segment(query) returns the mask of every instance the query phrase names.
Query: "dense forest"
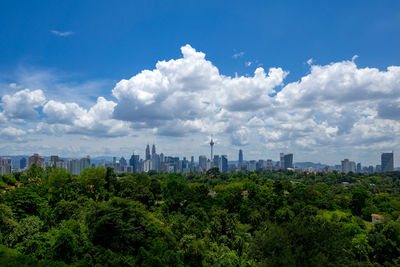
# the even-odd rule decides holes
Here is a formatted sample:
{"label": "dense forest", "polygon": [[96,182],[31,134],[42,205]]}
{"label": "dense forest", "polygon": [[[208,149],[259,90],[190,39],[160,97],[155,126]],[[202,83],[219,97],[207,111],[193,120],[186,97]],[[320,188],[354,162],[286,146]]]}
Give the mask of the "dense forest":
{"label": "dense forest", "polygon": [[152,172],[140,174],[115,174],[111,168],[87,168],[78,176],[73,176],[64,169],[52,168],[43,169],[34,165],[26,171],[0,176],[0,266],[246,266],[341,266],[400,265],[400,172],[372,174],[357,174],[269,171],[222,173],[213,168],[204,174],[163,174]]}

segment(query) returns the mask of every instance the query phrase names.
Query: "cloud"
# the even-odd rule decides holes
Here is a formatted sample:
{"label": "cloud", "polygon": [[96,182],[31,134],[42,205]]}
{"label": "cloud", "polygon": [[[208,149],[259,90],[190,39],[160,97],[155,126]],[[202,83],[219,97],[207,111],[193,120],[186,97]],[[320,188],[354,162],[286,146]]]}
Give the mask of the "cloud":
{"label": "cloud", "polygon": [[287,73],[280,68],[271,68],[267,75],[262,67],[256,69],[253,77],[246,77],[242,76],[232,77],[221,75],[218,69],[209,61],[205,59],[205,54],[197,51],[189,45],[180,48],[184,57],[174,60],[157,62],[155,70],[145,70],[127,80],[121,80],[113,89],[113,96],[118,100],[114,112],[115,119],[147,124],[149,128],[158,127],[169,121],[184,121],[193,123],[185,123],[183,127],[190,128],[195,120],[212,120],[215,125],[218,118],[229,112],[233,112],[257,110],[268,103],[270,94],[275,92],[274,88],[282,84],[283,80]]}
{"label": "cloud", "polygon": [[4,112],[0,112],[0,124],[3,124],[7,122],[7,117],[2,113]]}
{"label": "cloud", "polygon": [[15,128],[8,126],[10,127],[2,128],[0,130],[0,138],[4,140],[17,142],[21,142],[27,139],[23,138],[25,137],[26,133],[24,130]]}
{"label": "cloud", "polygon": [[[22,140],[28,135],[64,136],[98,137],[104,140],[116,140],[116,138],[133,137],[123,142],[141,145],[144,139],[157,135],[169,144],[171,140],[179,140],[179,146],[170,145],[170,148],[192,147],[196,140],[202,140],[204,136],[212,135],[222,141],[218,145],[219,152],[245,145],[249,151],[264,151],[274,155],[284,151],[324,157],[339,155],[349,158],[356,149],[370,158],[377,151],[391,150],[400,145],[400,66],[391,66],[384,70],[368,67],[358,67],[354,59],[331,63],[326,65],[316,65],[314,61],[308,60],[310,71],[297,81],[284,84],[288,72],[279,67],[272,67],[267,70],[259,66],[251,76],[229,76],[221,74],[218,68],[206,58],[205,53],[196,50],[189,45],[181,47],[182,56],[176,59],[157,62],[153,69],[144,70],[116,83],[110,99],[100,96],[92,101],[81,101],[80,96],[96,95],[96,85],[91,82],[78,84],[63,82],[51,75],[39,72],[31,75],[22,75],[23,79],[16,79],[16,85],[32,88],[55,88],[63,92],[74,91],[69,94],[63,93],[57,97],[57,93],[46,89],[46,97],[43,91],[26,89],[4,95],[1,101],[0,122],[11,128],[0,133],[0,138],[6,140]],[[24,128],[19,127],[21,119],[27,122]]]}
{"label": "cloud", "polygon": [[242,51],[242,52],[235,53],[232,57],[232,58],[237,59],[244,56],[245,52]]}
{"label": "cloud", "polygon": [[3,110],[4,115],[10,118],[17,119],[27,120],[31,120],[35,119],[38,115],[38,113],[35,109],[41,106],[45,103],[46,99],[42,90],[36,90],[32,91],[29,89],[25,89],[20,91],[19,91],[12,95],[4,95],[2,98],[1,106]]}
{"label": "cloud", "polygon": [[38,126],[37,131],[47,134],[78,134],[90,136],[112,137],[129,135],[133,132],[128,122],[120,121],[112,119],[112,115],[116,104],[112,101],[107,101],[104,97],[99,97],[95,105],[93,105],[88,111],[75,103],[63,103],[51,100],[43,108],[43,112],[47,118]]}
{"label": "cloud", "polygon": [[69,36],[74,34],[74,32],[70,31],[62,32],[55,30],[51,30],[50,32],[55,35],[58,36],[64,37]]}

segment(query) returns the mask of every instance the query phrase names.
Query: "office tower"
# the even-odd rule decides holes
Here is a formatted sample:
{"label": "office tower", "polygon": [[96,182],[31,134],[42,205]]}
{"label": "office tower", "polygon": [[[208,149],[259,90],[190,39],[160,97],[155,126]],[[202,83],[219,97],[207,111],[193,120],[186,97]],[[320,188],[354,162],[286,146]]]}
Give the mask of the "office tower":
{"label": "office tower", "polygon": [[86,157],[84,157],[80,159],[80,166],[79,173],[83,171],[85,169],[90,167],[90,157],[88,156]]}
{"label": "office tower", "polygon": [[130,166],[132,166],[132,172],[135,173],[140,172],[140,166],[139,155],[136,155],[133,153],[129,161]]}
{"label": "office tower", "polygon": [[160,171],[160,159],[159,155],[158,155],[154,153],[153,155],[152,153],[151,162],[151,170],[154,170],[158,172]]}
{"label": "office tower", "polygon": [[359,173],[360,173],[362,169],[361,164],[362,163],[357,163],[356,172]]}
{"label": "office tower", "polygon": [[256,169],[257,162],[254,160],[250,160],[248,166],[248,170],[254,172]]}
{"label": "office tower", "polygon": [[238,163],[241,164],[243,163],[243,152],[241,148],[239,151],[239,154]]}
{"label": "office tower", "polygon": [[115,170],[116,166],[116,162],[117,164],[116,157],[113,157],[113,167]]}
{"label": "office tower", "polygon": [[145,152],[145,160],[150,160],[151,159],[150,150],[149,144],[147,144]]}
{"label": "office tower", "polygon": [[121,157],[119,161],[121,167],[124,168],[122,167],[127,166],[127,162],[125,158],[123,157]]}
{"label": "office tower", "polygon": [[29,168],[33,165],[31,164],[36,164],[37,166],[42,167],[44,163],[44,157],[40,156],[40,155],[36,153],[34,154],[30,157],[29,158]]}
{"label": "office tower", "polygon": [[349,159],[345,159],[341,161],[341,171],[342,173],[346,173],[350,172],[350,163]]}
{"label": "office tower", "polygon": [[381,171],[383,172],[387,172],[394,171],[394,155],[393,151],[390,153],[382,153],[381,156]]}
{"label": "office tower", "polygon": [[80,169],[81,165],[80,160],[76,159],[68,159],[67,162],[67,170],[73,174],[74,175],[79,175],[80,173]]}
{"label": "office tower", "polygon": [[271,159],[267,159],[266,168],[268,170],[273,170],[273,164]]}
{"label": "office tower", "polygon": [[25,169],[27,165],[27,161],[25,157],[24,157],[20,159],[20,169]]}
{"label": "office tower", "polygon": [[368,173],[373,173],[374,171],[374,169],[372,165],[371,164],[368,168]]}
{"label": "office tower", "polygon": [[356,172],[356,165],[354,161],[350,161],[350,171],[354,173]]}
{"label": "office tower", "polygon": [[146,172],[150,171],[151,169],[151,160],[149,159],[150,160],[145,160],[144,162],[143,171]]}
{"label": "office tower", "polygon": [[381,165],[376,165],[375,170],[375,172],[381,172],[382,170]]}
{"label": "office tower", "polygon": [[349,159],[343,159],[345,160],[341,161],[341,169],[342,173],[356,172],[356,166],[354,161],[349,161]]}
{"label": "office tower", "polygon": [[156,154],[156,148],[154,143],[152,146],[152,156]]}
{"label": "office tower", "polygon": [[6,158],[1,159],[0,157],[0,174],[11,174],[12,172],[12,160],[7,158]]}
{"label": "office tower", "polygon": [[51,161],[52,165],[56,165],[56,161],[57,163],[60,159],[59,156],[55,155],[51,155],[50,158],[50,163]]}
{"label": "office tower", "polygon": [[228,162],[227,155],[221,155],[221,169],[219,169],[223,172],[228,172]]}
{"label": "office tower", "polygon": [[211,167],[215,167],[219,168],[220,171],[221,169],[221,160],[219,156],[220,155],[214,155],[213,162],[213,166]]}
{"label": "office tower", "polygon": [[284,170],[288,169],[289,168],[293,168],[293,155],[292,153],[288,154],[280,153],[280,168]]}
{"label": "office tower", "polygon": [[211,139],[210,144],[211,151],[211,155],[210,160],[213,160],[213,148],[214,144],[213,139]]}
{"label": "office tower", "polygon": [[160,153],[160,161],[161,163],[165,162],[165,158],[163,153]]}
{"label": "office tower", "polygon": [[280,153],[280,168],[283,169],[284,169],[284,158],[285,154],[284,153]]}
{"label": "office tower", "polygon": [[205,172],[207,169],[207,160],[206,156],[202,155],[200,156],[199,157],[199,166],[202,172]]}

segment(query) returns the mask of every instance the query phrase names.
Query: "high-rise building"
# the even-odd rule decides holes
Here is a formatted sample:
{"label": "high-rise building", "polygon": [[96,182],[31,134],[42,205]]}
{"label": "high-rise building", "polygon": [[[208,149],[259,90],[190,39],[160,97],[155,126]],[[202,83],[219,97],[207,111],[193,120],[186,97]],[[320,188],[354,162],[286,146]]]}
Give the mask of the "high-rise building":
{"label": "high-rise building", "polygon": [[144,162],[143,171],[146,172],[150,171],[151,169],[151,160],[145,160]]}
{"label": "high-rise building", "polygon": [[145,160],[150,160],[151,158],[150,152],[150,148],[149,144],[147,144],[145,152]]}
{"label": "high-rise building", "polygon": [[349,159],[343,159],[345,160],[341,161],[341,169],[342,173],[356,172],[356,166],[354,161],[350,161]]}
{"label": "high-rise building", "polygon": [[368,168],[368,173],[373,173],[374,171],[374,169],[372,165],[371,164]]}
{"label": "high-rise building", "polygon": [[156,148],[154,143],[152,146],[152,156],[156,154]]}
{"label": "high-rise building", "polygon": [[213,156],[214,158],[213,153],[213,148],[214,144],[213,139],[211,139],[210,144],[211,151],[211,155],[210,160],[213,160]]}
{"label": "high-rise building", "polygon": [[67,170],[73,174],[74,175],[79,175],[81,170],[80,171],[81,164],[79,159],[68,159],[67,162]]}
{"label": "high-rise building", "polygon": [[40,155],[36,153],[34,154],[30,157],[29,158],[29,164],[28,166],[29,168],[33,165],[31,164],[36,164],[37,166],[42,167],[44,164],[44,157],[40,156]]}
{"label": "high-rise building", "polygon": [[375,170],[375,172],[381,172],[382,170],[381,165],[376,165]]}
{"label": "high-rise building", "polygon": [[219,168],[220,171],[221,169],[221,160],[219,156],[220,155],[214,155],[213,162],[213,167],[215,167]]}
{"label": "high-rise building", "polygon": [[139,155],[136,155],[133,153],[129,161],[130,166],[132,166],[132,172],[135,173],[140,172],[140,160]]}
{"label": "high-rise building", "polygon": [[84,157],[80,159],[80,166],[79,173],[83,171],[85,169],[90,167],[90,156],[86,156],[88,157]]}
{"label": "high-rise building", "polygon": [[221,155],[221,169],[219,169],[223,172],[228,172],[228,160],[227,155]]}
{"label": "high-rise building", "polygon": [[20,169],[25,169],[27,165],[27,161],[25,157],[24,157],[20,159]]}
{"label": "high-rise building", "polygon": [[280,153],[280,168],[284,170],[287,170],[289,168],[293,168],[293,155],[292,153],[288,154]]}
{"label": "high-rise building", "polygon": [[254,172],[256,169],[257,162],[254,160],[250,160],[248,166],[248,170]]}
{"label": "high-rise building", "polygon": [[152,153],[151,162],[151,169],[156,171],[159,172],[160,170],[160,159],[159,155],[158,155],[154,153],[153,155]]}
{"label": "high-rise building", "polygon": [[203,155],[199,156],[199,166],[201,171],[203,172],[207,171],[207,157]]}
{"label": "high-rise building", "polygon": [[362,169],[361,164],[362,163],[357,163],[356,172],[359,173],[360,173]]}
{"label": "high-rise building", "polygon": [[53,166],[54,165],[55,165],[57,161],[61,160],[58,158],[60,157],[56,155],[52,155],[50,156],[50,160]]}
{"label": "high-rise building", "polygon": [[284,158],[285,154],[284,153],[280,153],[280,168],[283,169],[284,169]]}
{"label": "high-rise building", "polygon": [[382,153],[381,156],[381,171],[383,172],[387,172],[394,171],[394,155],[393,151],[390,153]]}
{"label": "high-rise building", "polygon": [[284,161],[284,165],[285,169],[292,168],[293,168],[293,154],[289,153],[291,154],[285,154]]}
{"label": "high-rise building", "polygon": [[127,166],[127,162],[125,158],[123,157],[121,157],[119,161],[121,169],[122,168],[125,168],[123,167]]}
{"label": "high-rise building", "polygon": [[238,163],[241,164],[243,163],[243,152],[241,148],[239,151]]}
{"label": "high-rise building", "polygon": [[12,159],[4,158],[0,158],[0,174],[11,174],[12,170]]}
{"label": "high-rise building", "polygon": [[345,159],[341,161],[341,171],[342,173],[346,173],[350,172],[350,163],[349,159]]}
{"label": "high-rise building", "polygon": [[266,165],[266,169],[269,170],[273,170],[273,163],[271,159],[267,159]]}

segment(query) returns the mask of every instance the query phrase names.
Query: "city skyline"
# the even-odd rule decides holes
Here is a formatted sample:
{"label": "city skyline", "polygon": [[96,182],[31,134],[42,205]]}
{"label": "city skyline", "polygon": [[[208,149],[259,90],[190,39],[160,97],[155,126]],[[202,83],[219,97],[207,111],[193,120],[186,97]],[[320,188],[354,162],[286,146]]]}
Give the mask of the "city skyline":
{"label": "city skyline", "polygon": [[[381,153],[400,149],[400,65],[398,15],[399,2],[372,3],[363,1],[343,2],[343,6],[332,3],[301,4],[294,1],[271,3],[257,1],[243,13],[243,2],[233,0],[230,7],[214,1],[204,1],[200,4],[177,1],[176,5],[131,2],[94,4],[82,3],[53,5],[46,1],[35,4],[1,1],[0,6],[0,59],[0,155],[15,155],[39,153],[46,155],[59,154],[67,157],[129,155],[133,150],[142,155],[142,143],[157,143],[161,150],[177,156],[208,155],[210,138],[215,140],[215,153],[233,159],[240,148],[248,159],[278,159],[280,153],[292,153],[303,160],[334,165],[346,158],[374,166],[380,161]],[[400,166],[400,158],[394,157],[394,166]],[[66,16],[66,11],[80,15]]]}
{"label": "city skyline", "polygon": [[[223,159],[226,163],[235,164],[239,169],[242,163],[246,164],[259,162],[265,167],[275,162],[275,166],[281,169],[292,169],[300,171],[307,170],[311,167],[303,168],[307,161],[302,161],[301,157],[295,163],[293,153],[285,153],[281,152],[278,160],[270,158],[249,158],[245,160],[243,150],[239,148],[237,155],[237,159],[233,158],[228,159],[227,154],[213,154],[214,143],[212,138],[210,142],[210,158],[203,154],[198,155],[198,165],[202,166],[201,162],[210,162],[227,173],[228,164],[222,167],[220,159]],[[380,164],[372,165],[358,160],[352,161],[347,158],[341,160],[341,164],[329,164],[322,162],[307,162],[311,164],[321,164],[321,168],[316,171],[329,171],[336,170],[344,173],[353,172],[383,172],[392,171],[398,168],[394,163],[394,151],[389,152],[380,153]],[[117,155],[113,155],[112,160],[113,164],[123,161],[123,165],[133,166],[139,163],[143,165],[147,160],[149,165],[140,171],[146,172],[152,169],[151,164],[157,164],[158,167],[155,170],[159,171],[159,163],[153,163],[155,157],[161,157],[161,162],[164,162],[164,157],[180,159],[180,156],[170,154],[162,152],[159,154],[156,153],[156,146],[153,142],[150,155],[150,144],[146,145],[144,155],[143,153],[142,158],[140,153],[133,151],[131,156]],[[45,162],[44,155],[40,156],[37,152],[31,156],[23,155],[19,155],[21,158],[20,169],[24,169],[24,166],[30,167],[33,162],[37,164],[39,158],[41,167]],[[58,167],[56,163],[59,160],[74,160],[91,159],[90,154],[83,157],[65,157],[53,154],[45,156]],[[106,160],[107,157],[93,157],[98,161],[103,162],[95,166],[106,166],[103,164],[111,162]],[[185,161],[191,158],[191,165],[194,161],[194,155],[183,156],[181,160]],[[9,160],[8,156],[0,156],[0,160]],[[29,159],[29,164],[27,164],[27,156]],[[294,163],[301,164],[300,167]],[[136,172],[136,165],[133,172]]]}

